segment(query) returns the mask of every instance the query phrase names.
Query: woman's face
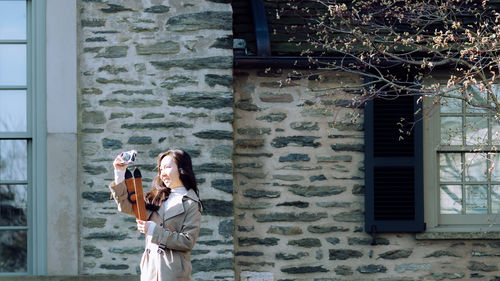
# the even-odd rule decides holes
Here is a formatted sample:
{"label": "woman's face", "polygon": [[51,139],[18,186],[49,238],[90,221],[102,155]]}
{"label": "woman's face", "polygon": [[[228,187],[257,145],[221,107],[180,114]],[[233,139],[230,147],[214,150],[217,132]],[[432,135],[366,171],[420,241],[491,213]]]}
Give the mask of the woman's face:
{"label": "woman's face", "polygon": [[174,188],[178,187],[183,186],[183,185],[180,179],[177,165],[174,160],[175,159],[171,156],[169,155],[164,157],[161,161],[160,166],[160,177],[166,187],[170,188]]}

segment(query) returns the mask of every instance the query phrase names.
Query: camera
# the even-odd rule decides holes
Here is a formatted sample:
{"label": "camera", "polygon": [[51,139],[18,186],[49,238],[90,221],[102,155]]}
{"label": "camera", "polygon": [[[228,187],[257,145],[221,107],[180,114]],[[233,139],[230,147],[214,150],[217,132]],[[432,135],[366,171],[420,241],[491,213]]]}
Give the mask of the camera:
{"label": "camera", "polygon": [[131,151],[126,151],[121,153],[119,157],[122,159],[123,163],[128,165],[129,164],[133,163],[135,161],[137,153],[137,151],[133,150],[129,150]]}

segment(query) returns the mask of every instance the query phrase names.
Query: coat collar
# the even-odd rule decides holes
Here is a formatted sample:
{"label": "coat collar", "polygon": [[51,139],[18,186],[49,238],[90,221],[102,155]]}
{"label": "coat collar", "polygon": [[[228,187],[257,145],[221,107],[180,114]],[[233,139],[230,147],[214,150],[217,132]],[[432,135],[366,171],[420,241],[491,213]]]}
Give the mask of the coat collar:
{"label": "coat collar", "polygon": [[[167,211],[164,215],[163,221],[168,219],[176,216],[185,212],[184,205],[183,203],[175,205]],[[190,189],[186,195],[183,197],[187,197],[197,202],[199,202],[199,198],[196,194],[193,189]],[[162,204],[162,211],[164,207],[165,208]],[[163,204],[166,204],[165,200]]]}

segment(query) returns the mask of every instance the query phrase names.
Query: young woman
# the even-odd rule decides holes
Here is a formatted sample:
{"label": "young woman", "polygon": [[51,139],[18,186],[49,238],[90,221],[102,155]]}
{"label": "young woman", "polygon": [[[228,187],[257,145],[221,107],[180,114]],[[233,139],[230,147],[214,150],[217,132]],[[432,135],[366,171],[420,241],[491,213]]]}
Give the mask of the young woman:
{"label": "young woman", "polygon": [[[146,234],[146,244],[140,265],[141,271],[141,281],[190,280],[191,272],[190,251],[194,246],[199,234],[201,219],[202,206],[189,154],[181,150],[170,150],[159,155],[157,159],[158,174],[153,181],[153,187],[145,196],[148,221],[137,220],[137,226],[139,231]],[[127,188],[124,181],[124,174],[127,167],[118,156],[113,163],[115,170],[115,180],[109,187],[120,211],[129,214],[134,215],[133,207],[128,198]]]}

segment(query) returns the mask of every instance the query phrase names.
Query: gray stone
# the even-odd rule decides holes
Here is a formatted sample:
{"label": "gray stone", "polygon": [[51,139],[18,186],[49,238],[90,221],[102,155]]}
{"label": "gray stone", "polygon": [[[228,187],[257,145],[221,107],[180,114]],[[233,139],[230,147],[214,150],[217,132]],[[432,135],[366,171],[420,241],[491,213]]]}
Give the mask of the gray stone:
{"label": "gray stone", "polygon": [[424,257],[424,258],[437,257],[449,256],[450,257],[461,257],[461,256],[455,253],[448,250],[437,250],[433,252],[432,253],[425,256]]}
{"label": "gray stone", "polygon": [[314,142],[314,140],[319,138],[320,137],[308,136],[289,136],[287,137],[277,137],[272,140],[271,145],[272,146],[276,148],[281,148],[286,147],[291,144],[295,146],[304,147],[312,147],[316,148],[322,145],[318,142]]}
{"label": "gray stone", "polygon": [[247,237],[239,237],[238,240],[238,245],[241,246],[251,246],[256,245],[273,246],[277,245],[279,240],[278,238],[267,238]]}
{"label": "gray stone", "polygon": [[[114,79],[98,78],[95,81],[101,84],[112,84],[131,85],[135,85],[135,86],[145,84],[141,81],[135,80]],[[161,104],[161,101],[160,102]]]}
{"label": "gray stone", "polygon": [[351,267],[349,266],[343,265],[339,265],[333,270],[337,273],[336,274],[345,276],[352,275],[353,275],[353,271]]}
{"label": "gray stone", "polygon": [[137,72],[142,72],[146,70],[146,65],[143,63],[136,63],[138,64],[134,64],[134,67]]}
{"label": "gray stone", "polygon": [[81,94],[84,95],[101,95],[103,93],[102,90],[101,90],[97,88],[84,88],[82,89],[81,90]]}
{"label": "gray stone", "polygon": [[205,83],[211,87],[213,87],[217,85],[220,85],[226,87],[231,87],[233,82],[233,79],[231,75],[224,75],[210,74],[206,74],[205,77]]}
{"label": "gray stone", "polygon": [[208,48],[230,49],[234,48],[233,47],[233,36],[231,35],[226,35],[228,36],[216,38],[215,42]]}
{"label": "gray stone", "polygon": [[122,148],[123,144],[120,140],[114,139],[103,138],[102,140],[102,144],[103,148],[108,149],[118,149]]}
{"label": "gray stone", "polygon": [[204,210],[204,214],[207,214],[213,216],[217,216],[224,217],[233,216],[233,204],[231,201],[227,201],[215,199],[205,199],[203,200]]}
{"label": "gray stone", "polygon": [[287,245],[303,247],[309,248],[316,247],[321,247],[321,242],[319,239],[315,238],[302,238],[304,239],[290,240],[287,244]]}
{"label": "gray stone", "polygon": [[232,56],[217,56],[213,57],[197,58],[187,59],[183,59],[163,61],[152,61],[151,64],[156,68],[160,70],[168,70],[175,67],[183,68],[187,70],[215,69],[231,69],[233,65],[233,60]]}
{"label": "gray stone", "polygon": [[127,96],[136,95],[153,95],[153,90],[151,89],[145,89],[141,90],[117,90],[112,92],[112,94],[122,94]]}
{"label": "gray stone", "polygon": [[227,122],[232,123],[233,121],[233,112],[230,112],[226,113],[222,113],[216,114],[216,116],[215,117],[218,122]]}
{"label": "gray stone", "polygon": [[472,251],[471,256],[474,257],[500,257],[500,252],[498,253],[491,253],[480,251]]}
{"label": "gray stone", "polygon": [[322,250],[317,250],[316,253],[316,259],[319,260],[323,259],[323,254]]}
{"label": "gray stone", "polygon": [[161,113],[150,113],[146,114],[142,116],[141,115],[141,119],[151,119],[164,118],[165,116],[165,114]]}
{"label": "gray stone", "polygon": [[164,54],[174,54],[179,53],[180,49],[180,47],[179,43],[172,41],[165,41],[161,42],[157,42],[152,44],[142,45],[144,44],[136,44],[136,51],[138,55],[143,55]]}
{"label": "gray stone", "polygon": [[288,103],[293,102],[293,96],[290,94],[278,94],[270,92],[266,93],[263,93],[259,95],[259,97],[262,102],[277,103]]}
{"label": "gray stone", "polygon": [[395,271],[399,273],[403,273],[407,271],[413,271],[411,272],[422,271],[430,271],[432,266],[432,265],[428,263],[420,264],[410,263],[412,264],[403,264],[395,265]]}
{"label": "gray stone", "polygon": [[216,189],[232,194],[233,192],[233,180],[229,179],[216,179],[212,181],[211,182],[211,186]]}
{"label": "gray stone", "polygon": [[413,251],[411,250],[404,250],[401,249],[397,250],[393,250],[385,252],[379,255],[380,258],[393,260],[403,258],[407,258],[411,255]]}
{"label": "gray stone", "polygon": [[500,248],[500,241],[498,242],[489,242],[488,245],[492,248]]}
{"label": "gray stone", "polygon": [[348,155],[337,155],[335,156],[317,156],[316,158],[318,163],[328,163],[347,162],[352,162],[352,156]]}
{"label": "gray stone", "polygon": [[309,253],[305,252],[298,252],[297,254],[281,253],[277,253],[275,254],[275,258],[278,260],[295,260],[303,258],[301,257],[305,257],[309,256]]}
{"label": "gray stone", "polygon": [[363,256],[363,253],[359,251],[347,249],[330,249],[329,252],[329,260],[346,260],[352,258],[359,258]]}
{"label": "gray stone", "polygon": [[247,99],[243,99],[239,100],[235,103],[235,107],[240,110],[255,112],[262,110],[258,106],[253,103],[251,98]]}
{"label": "gray stone", "polygon": [[336,237],[328,237],[327,236],[326,241],[329,243],[333,245],[336,245],[340,243],[340,239]]}
{"label": "gray stone", "polygon": [[133,99],[130,100],[116,99],[107,99],[103,100],[99,100],[99,105],[103,106],[112,107],[137,108],[156,107],[162,105],[162,101],[156,100]]}
{"label": "gray stone", "polygon": [[275,263],[269,262],[252,262],[242,261],[238,261],[238,265],[245,267],[274,267],[275,265]]}
{"label": "gray stone", "polygon": [[295,130],[304,131],[315,131],[319,130],[319,127],[317,122],[292,122],[290,125],[291,128]]}
{"label": "gray stone", "polygon": [[270,158],[274,155],[271,153],[234,153],[233,156],[238,157],[251,157],[253,158],[264,157]]}
{"label": "gray stone", "polygon": [[137,23],[139,24],[133,24],[133,25],[129,27],[129,31],[132,32],[136,33],[151,32],[156,32],[160,29],[156,26],[146,26],[143,24]]}
{"label": "gray stone", "polygon": [[262,256],[265,254],[262,252],[258,252],[242,251],[237,251],[235,254],[235,256],[248,256],[253,257],[258,256]]}
{"label": "gray stone", "polygon": [[315,170],[321,170],[322,168],[322,166],[304,166],[296,164],[289,164],[291,165],[286,165],[280,168],[282,170],[300,170],[304,171]]}
{"label": "gray stone", "polygon": [[232,12],[214,11],[203,11],[205,12],[185,14],[170,17],[166,24],[167,30],[172,31],[180,32],[187,31],[194,31],[204,29],[227,30],[232,30]]}
{"label": "gray stone", "polygon": [[342,212],[333,216],[333,218],[335,221],[344,222],[363,222],[364,220],[364,215],[362,211],[360,210],[352,210],[354,211]]}
{"label": "gray stone", "polygon": [[325,208],[336,207],[349,207],[351,206],[351,202],[318,202],[317,201],[316,206]]}
{"label": "gray stone", "polygon": [[148,144],[152,144],[152,138],[150,137],[145,137],[133,136],[128,139],[128,144],[144,145]]}
{"label": "gray stone", "polygon": [[364,195],[365,193],[365,186],[363,185],[354,185],[352,190],[352,194],[355,195]]}
{"label": "gray stone", "polygon": [[300,181],[304,179],[304,176],[300,175],[272,175],[272,179],[275,179],[285,181]]}
{"label": "gray stone", "polygon": [[[121,5],[111,4],[107,3],[108,7],[106,8],[102,8],[101,11],[105,13],[115,13],[128,11],[132,11],[133,10],[129,8],[125,8],[125,7]],[[128,266],[127,267],[128,269]]]}
{"label": "gray stone", "polygon": [[129,268],[129,266],[125,264],[102,264],[101,263],[100,268],[108,270],[124,270]]}
{"label": "gray stone", "polygon": [[290,226],[276,226],[273,225],[268,229],[267,233],[273,234],[286,235],[298,235],[303,233],[301,229],[299,227],[295,226],[294,227]]}
{"label": "gray stone", "polygon": [[239,139],[237,140],[236,140],[235,144],[237,148],[246,149],[254,149],[259,148],[264,146],[265,142],[265,140],[263,139]]}
{"label": "gray stone", "polygon": [[[90,218],[86,217],[84,218],[82,223],[83,227],[90,228],[102,228],[105,226],[106,222],[106,218]],[[107,199],[109,200],[109,193]],[[96,200],[95,202],[97,202]]]}
{"label": "gray stone", "polygon": [[170,10],[170,7],[163,5],[156,5],[145,9],[144,12],[147,13],[153,13],[157,14],[166,13]]}
{"label": "gray stone", "polygon": [[[86,47],[84,48],[83,49],[83,53],[97,53],[104,47]],[[90,72],[85,72],[84,75],[89,76],[93,74]]]}
{"label": "gray stone", "polygon": [[140,246],[136,247],[128,247],[110,248],[109,251],[110,253],[119,254],[135,255],[144,252],[144,248],[143,246]]}
{"label": "gray stone", "polygon": [[117,240],[123,240],[129,238],[128,234],[120,232],[99,232],[95,233],[90,233],[89,235],[85,236],[84,237],[85,240],[91,240],[95,239],[112,241]]}
{"label": "gray stone", "polygon": [[307,208],[309,205],[309,203],[301,201],[293,201],[291,202],[285,202],[277,204],[276,206],[296,207],[299,208]]}
{"label": "gray stone", "polygon": [[362,144],[333,144],[335,145],[331,145],[331,149],[335,151],[343,151],[354,152],[352,151],[359,152],[364,152],[364,145]]}
{"label": "gray stone", "polygon": [[237,132],[241,135],[258,136],[264,135],[265,134],[270,135],[271,131],[271,128],[267,128],[251,127],[247,127],[243,128],[238,128]]}
{"label": "gray stone", "polygon": [[432,273],[432,278],[437,281],[441,280],[450,279],[462,279],[465,275],[464,273],[460,272],[449,273],[443,272],[440,272],[436,273]]}
{"label": "gray stone", "polygon": [[254,226],[238,226],[238,228],[237,228],[239,232],[253,232],[255,228]]}
{"label": "gray stone", "polygon": [[357,123],[350,123],[336,122],[332,125],[331,123],[330,126],[330,127],[335,129],[339,131],[363,131],[363,124]]}
{"label": "gray stone", "polygon": [[233,96],[231,92],[219,92],[215,93],[199,92],[185,92],[183,93],[171,93],[168,98],[168,104],[171,106],[179,106],[191,108],[195,108],[218,109],[228,107],[232,107],[233,100]]}
{"label": "gray stone", "polygon": [[233,138],[233,133],[232,131],[218,130],[205,130],[207,131],[202,131],[194,133],[192,134],[198,138],[205,139],[213,139],[224,140],[224,139],[228,140],[232,140]]}
{"label": "gray stone", "polygon": [[125,67],[121,67],[110,65],[105,65],[107,66],[100,67],[98,68],[98,72],[106,71],[107,72],[114,75],[118,74],[122,72],[128,72],[128,71]]}
{"label": "gray stone", "polygon": [[357,269],[357,271],[363,274],[386,273],[387,269],[385,266],[381,265],[370,264],[368,265],[359,266]]}
{"label": "gray stone", "polygon": [[200,118],[204,118],[209,116],[207,114],[202,112],[203,113],[188,112],[190,113],[186,113],[181,116],[186,117],[191,119]]}
{"label": "gray stone", "polygon": [[229,163],[204,163],[206,164],[196,165],[193,168],[195,173],[221,173],[232,174],[232,165]]}
{"label": "gray stone", "polygon": [[269,122],[280,122],[286,119],[287,115],[285,113],[281,113],[281,112],[279,113],[272,113],[264,116],[258,117],[257,116],[256,120],[263,120]]}
{"label": "gray stone", "polygon": [[243,196],[251,198],[279,198],[281,193],[279,191],[265,190],[249,189],[247,189],[243,191]]}
{"label": "gray stone", "polygon": [[[348,244],[351,245],[371,245],[373,238],[367,237],[365,238],[352,237],[348,238]],[[390,241],[388,239],[380,237],[376,237],[375,243],[378,245],[389,245],[390,243]]]}
{"label": "gray stone", "polygon": [[340,232],[344,232],[349,231],[349,229],[344,227],[335,226],[329,225],[311,225],[307,228],[309,232],[314,233],[325,233]]}
{"label": "gray stone", "polygon": [[96,246],[89,245],[85,245],[83,246],[84,254],[83,256],[86,257],[100,258],[103,256],[102,251],[95,247]]}
{"label": "gray stone", "polygon": [[196,255],[204,255],[209,253],[211,251],[209,250],[191,250],[190,252],[191,256]]}
{"label": "gray stone", "polygon": [[211,236],[213,233],[213,229],[205,228],[201,227],[199,233],[199,237],[206,236]]}
{"label": "gray stone", "polygon": [[310,157],[306,154],[305,154],[291,153],[293,154],[289,154],[286,156],[282,156],[279,158],[279,162],[297,162],[306,161],[310,161]]}
{"label": "gray stone", "polygon": [[104,19],[82,19],[81,22],[81,26],[84,27],[104,27],[106,22],[106,20]]}
{"label": "gray stone", "polygon": [[85,39],[85,42],[105,42],[108,40],[104,37],[93,37]]}
{"label": "gray stone", "polygon": [[474,261],[469,261],[468,265],[467,263],[467,268],[472,271],[476,271],[491,272],[499,270],[497,265],[488,265],[482,262]]}
{"label": "gray stone", "polygon": [[255,209],[265,209],[269,207],[270,207],[271,204],[267,202],[251,202],[253,203],[243,204],[239,204],[238,203],[237,208],[242,209],[254,210]]}
{"label": "gray stone", "polygon": [[127,56],[128,48],[130,47],[126,46],[109,46],[111,47],[106,47],[102,53],[98,53],[96,56],[96,58],[118,58],[125,57]]}
{"label": "gray stone", "polygon": [[328,179],[323,175],[317,175],[315,176],[310,176],[309,179],[310,182],[320,181],[324,181]]}
{"label": "gray stone", "polygon": [[226,239],[232,237],[234,233],[234,220],[224,220],[219,222],[218,233]]}
{"label": "gray stone", "polygon": [[159,85],[163,88],[166,88],[170,90],[174,89],[174,88],[190,86],[197,85],[198,82],[190,77],[186,76],[178,75],[173,75],[175,76],[168,77]]}
{"label": "gray stone", "polygon": [[210,240],[206,241],[198,241],[197,244],[210,246],[227,245],[233,245],[233,241],[231,240],[226,241],[218,240]]}
{"label": "gray stone", "polygon": [[99,165],[100,166],[90,165],[83,165],[83,169],[85,173],[87,173],[91,175],[98,175],[103,174],[108,172],[108,170],[106,168],[106,167]]}
{"label": "gray stone", "polygon": [[299,222],[297,221],[304,222],[308,222],[315,221],[319,220],[323,218],[328,218],[327,213],[323,212],[317,213],[288,213],[272,212],[261,214],[253,214],[253,217],[259,222],[275,222],[282,221]]}
{"label": "gray stone", "polygon": [[158,123],[126,123],[121,125],[121,128],[126,129],[136,130],[140,129],[149,130],[166,129],[187,128],[193,128],[193,124],[189,124],[182,122],[162,122]]}
{"label": "gray stone", "polygon": [[285,273],[292,274],[297,274],[312,273],[322,272],[326,272],[330,271],[326,269],[321,266],[302,266],[300,267],[290,267],[282,268],[281,271]]}
{"label": "gray stone", "polygon": [[289,187],[289,191],[297,195],[307,197],[314,197],[321,196],[319,197],[327,196],[336,195],[341,193],[345,191],[347,187],[337,186],[307,186],[293,185]]}

